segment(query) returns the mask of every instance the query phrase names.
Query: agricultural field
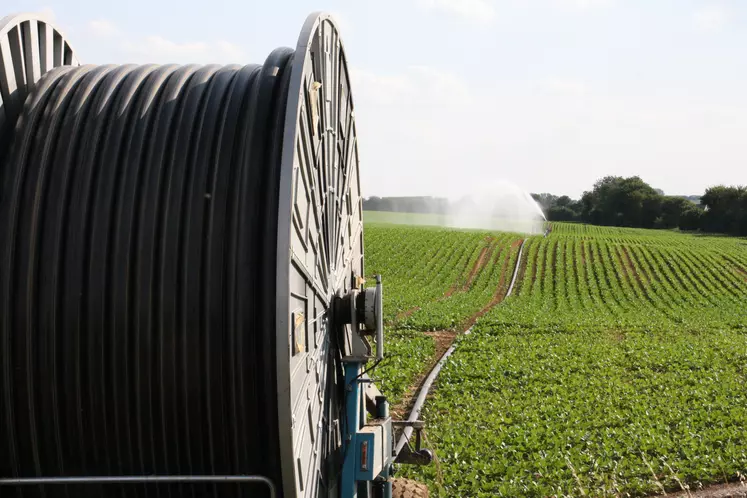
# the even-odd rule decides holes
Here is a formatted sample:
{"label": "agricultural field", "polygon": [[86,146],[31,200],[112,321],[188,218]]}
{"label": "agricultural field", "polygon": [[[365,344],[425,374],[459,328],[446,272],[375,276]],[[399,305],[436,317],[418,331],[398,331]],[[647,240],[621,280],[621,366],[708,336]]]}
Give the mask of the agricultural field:
{"label": "agricultural field", "polygon": [[517,260],[522,235],[385,224],[366,216],[365,235],[367,274],[381,273],[384,277],[388,356],[375,376],[387,380],[381,388],[393,398],[396,413],[406,413],[407,403],[419,380],[444,348],[444,336],[457,341],[457,350],[449,359],[424,410],[428,440],[438,455],[438,463],[424,468],[400,466],[401,474],[428,482],[433,496],[642,496],[739,480],[747,466],[747,240],[656,231],[554,223],[551,235],[528,237],[523,249],[516,286],[508,299],[504,295]]}

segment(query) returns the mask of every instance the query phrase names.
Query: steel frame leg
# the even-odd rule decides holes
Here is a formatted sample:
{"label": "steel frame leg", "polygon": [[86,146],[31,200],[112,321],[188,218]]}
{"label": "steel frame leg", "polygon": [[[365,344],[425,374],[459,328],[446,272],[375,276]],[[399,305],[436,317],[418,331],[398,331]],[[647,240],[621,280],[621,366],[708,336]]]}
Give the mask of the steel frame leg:
{"label": "steel frame leg", "polygon": [[361,363],[355,362],[345,363],[345,372],[346,414],[344,428],[344,443],[343,452],[344,456],[341,483],[341,498],[354,498],[358,497],[356,478],[356,456],[355,452],[356,434],[361,427],[361,405],[362,399],[360,385],[358,377],[361,372]]}

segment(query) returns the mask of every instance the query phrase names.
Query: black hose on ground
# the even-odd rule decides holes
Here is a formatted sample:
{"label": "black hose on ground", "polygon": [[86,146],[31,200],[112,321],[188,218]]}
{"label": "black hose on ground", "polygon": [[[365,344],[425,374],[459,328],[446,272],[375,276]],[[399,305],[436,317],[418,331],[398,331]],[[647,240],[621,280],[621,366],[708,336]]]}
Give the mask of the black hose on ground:
{"label": "black hose on ground", "polygon": [[[90,66],[57,68],[43,76],[26,101],[2,178],[0,204],[0,383],[0,475],[18,477],[150,475],[260,474],[280,483],[276,393],[275,300],[276,236],[281,143],[292,51],[279,48],[260,66]],[[17,496],[73,497],[88,496],[261,496],[262,488],[225,484],[53,486],[13,489]]]}

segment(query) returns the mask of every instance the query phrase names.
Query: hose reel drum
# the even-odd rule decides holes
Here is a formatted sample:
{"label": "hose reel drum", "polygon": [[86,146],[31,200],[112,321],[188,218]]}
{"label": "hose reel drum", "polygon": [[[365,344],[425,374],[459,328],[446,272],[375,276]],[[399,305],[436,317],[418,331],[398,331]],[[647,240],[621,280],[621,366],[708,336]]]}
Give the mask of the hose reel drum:
{"label": "hose reel drum", "polygon": [[[338,29],[329,15],[315,14],[307,18],[295,49],[277,49],[259,66],[81,66],[68,40],[45,19],[30,14],[0,20],[0,385],[0,480],[110,476],[110,483],[18,486],[15,496],[286,496],[338,496],[343,423],[345,342],[359,336],[354,319],[381,335],[381,284],[376,291],[364,290],[362,205],[355,120],[348,68]],[[173,482],[122,484],[116,476],[259,476],[241,483]],[[345,298],[354,311],[346,320],[334,310]]]}

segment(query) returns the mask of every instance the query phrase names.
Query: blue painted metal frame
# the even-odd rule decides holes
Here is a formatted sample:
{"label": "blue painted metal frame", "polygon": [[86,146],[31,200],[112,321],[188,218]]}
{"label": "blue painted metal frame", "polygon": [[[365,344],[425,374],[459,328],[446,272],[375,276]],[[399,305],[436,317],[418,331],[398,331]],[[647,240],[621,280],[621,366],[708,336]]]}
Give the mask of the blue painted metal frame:
{"label": "blue painted metal frame", "polygon": [[360,388],[359,376],[361,372],[362,363],[356,362],[345,363],[345,371],[346,415],[344,423],[343,452],[344,456],[341,483],[341,498],[357,498],[356,463],[356,434],[361,427],[361,418],[365,416],[364,407],[361,406],[362,400],[362,392]]}
{"label": "blue painted metal frame", "polygon": [[[360,478],[366,473],[361,473],[361,468],[359,445],[363,437],[369,438],[369,461],[373,462],[374,448],[374,440],[371,434],[364,434],[360,433],[366,422],[366,407],[360,378],[364,363],[356,362],[346,362],[344,366],[345,372],[345,389],[346,397],[345,404],[346,414],[343,426],[343,463],[340,494],[341,498],[358,498],[358,484],[364,481]],[[378,476],[368,475],[366,481],[372,481],[378,477],[384,478],[379,496],[383,498],[391,498],[392,486],[388,479],[392,465],[385,465],[382,471]],[[388,407],[385,400],[381,400],[381,406],[377,406],[377,411],[381,415],[388,416]]]}
{"label": "blue painted metal frame", "polygon": [[[360,481],[373,481],[377,476],[373,474],[373,468],[375,449],[375,434],[368,432],[370,433],[360,433],[356,436],[355,447],[354,445],[356,455],[355,462],[355,471],[356,479]],[[363,460],[364,442],[368,443],[365,447],[367,460],[369,463],[368,469],[364,470]]]}

